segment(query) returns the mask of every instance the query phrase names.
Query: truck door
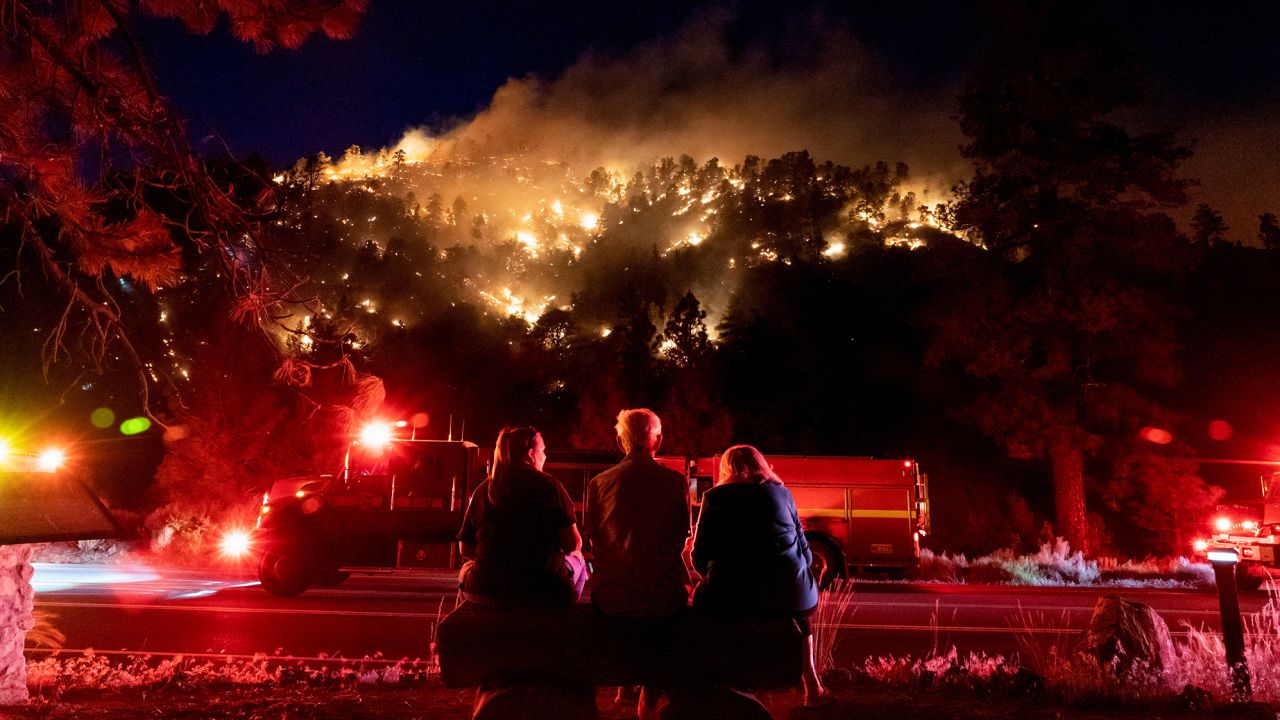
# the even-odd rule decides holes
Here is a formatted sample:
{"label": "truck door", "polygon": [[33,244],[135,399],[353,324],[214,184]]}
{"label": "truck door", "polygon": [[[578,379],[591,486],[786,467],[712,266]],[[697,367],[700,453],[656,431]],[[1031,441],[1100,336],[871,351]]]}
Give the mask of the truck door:
{"label": "truck door", "polygon": [[916,560],[911,488],[902,487],[867,486],[851,486],[850,491],[850,543],[848,547],[850,564],[881,565],[894,565],[913,564]]}

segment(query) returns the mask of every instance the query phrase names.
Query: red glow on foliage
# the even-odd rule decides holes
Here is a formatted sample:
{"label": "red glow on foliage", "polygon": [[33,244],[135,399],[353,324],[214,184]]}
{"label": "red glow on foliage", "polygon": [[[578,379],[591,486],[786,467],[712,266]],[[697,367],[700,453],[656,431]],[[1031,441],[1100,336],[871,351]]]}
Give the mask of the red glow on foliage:
{"label": "red glow on foliage", "polygon": [[1231,424],[1223,420],[1212,420],[1208,426],[1208,434],[1211,439],[1217,441],[1224,441],[1228,440],[1233,436],[1234,430]]}
{"label": "red glow on foliage", "polygon": [[1173,435],[1168,431],[1163,429],[1148,426],[1143,428],[1138,434],[1141,438],[1149,442],[1162,445],[1169,444],[1173,439]]}

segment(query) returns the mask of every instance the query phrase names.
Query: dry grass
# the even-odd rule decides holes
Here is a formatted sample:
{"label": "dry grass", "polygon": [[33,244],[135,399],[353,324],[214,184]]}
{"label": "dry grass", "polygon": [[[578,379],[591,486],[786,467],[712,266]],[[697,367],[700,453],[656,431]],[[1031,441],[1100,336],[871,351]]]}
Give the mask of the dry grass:
{"label": "dry grass", "polygon": [[816,671],[820,675],[834,666],[834,654],[837,646],[839,629],[856,611],[854,603],[854,581],[849,578],[836,578],[828,588],[820,593],[818,607],[811,619],[814,641]]}
{"label": "dry grass", "polygon": [[1093,559],[1085,558],[1081,552],[1073,552],[1065,540],[1058,538],[1055,542],[1043,544],[1036,553],[1019,554],[1007,548],[970,561],[964,554],[935,553],[923,548],[917,577],[924,581],[989,583],[1034,586],[1107,585],[1125,587],[1213,587],[1213,574],[1210,565],[1179,557],[1124,560],[1108,557]]}

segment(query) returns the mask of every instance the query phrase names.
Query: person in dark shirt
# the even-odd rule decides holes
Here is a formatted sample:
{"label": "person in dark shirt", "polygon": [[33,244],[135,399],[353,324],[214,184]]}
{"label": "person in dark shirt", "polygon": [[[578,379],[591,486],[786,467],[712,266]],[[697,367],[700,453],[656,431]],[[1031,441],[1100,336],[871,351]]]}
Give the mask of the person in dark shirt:
{"label": "person in dark shirt", "polygon": [[685,476],[658,463],[654,457],[662,442],[662,427],[659,417],[648,409],[630,409],[619,412],[616,428],[618,441],[626,455],[620,463],[593,478],[588,485],[583,531],[592,551],[594,571],[591,580],[591,602],[605,614],[628,617],[663,617],[683,609],[688,603],[689,577],[680,553],[689,534],[688,490]]}
{"label": "person in dark shirt", "polygon": [[[594,477],[588,485],[583,530],[592,553],[591,602],[603,613],[620,618],[617,622],[631,651],[642,658],[642,663],[653,663],[661,651],[661,644],[669,634],[672,621],[688,604],[689,578],[681,553],[689,533],[688,491],[685,476],[658,463],[654,457],[662,442],[662,425],[657,415],[648,409],[626,409],[619,413],[615,430],[625,457],[619,464]],[[649,685],[640,694],[637,714],[643,720],[657,716],[660,688]]]}
{"label": "person in dark shirt", "polygon": [[717,485],[704,494],[692,549],[692,559],[696,570],[704,576],[693,594],[694,608],[730,615],[754,617],[792,616],[806,637],[806,662],[802,675],[806,706],[826,705],[833,698],[817,676],[810,616],[816,611],[819,597],[817,586],[810,568],[812,557],[793,498],[758,450],[748,445],[736,445],[722,454]]}
{"label": "person in dark shirt", "polygon": [[541,470],[547,456],[542,436],[532,427],[507,427],[499,433],[489,477],[473,493],[458,536],[461,554],[468,559],[460,572],[460,586],[465,598],[478,603],[506,606],[540,606],[571,605],[581,597],[586,578],[579,531],[575,523],[574,506],[562,484]]}

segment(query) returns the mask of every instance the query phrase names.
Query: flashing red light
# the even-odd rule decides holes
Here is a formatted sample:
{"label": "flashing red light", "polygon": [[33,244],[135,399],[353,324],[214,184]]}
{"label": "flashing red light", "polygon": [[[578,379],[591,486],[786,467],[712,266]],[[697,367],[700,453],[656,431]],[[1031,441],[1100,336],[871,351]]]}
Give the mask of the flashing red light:
{"label": "flashing red light", "polygon": [[1224,533],[1229,532],[1234,527],[1234,523],[1230,517],[1222,516],[1215,519],[1214,526],[1218,531]]}
{"label": "flashing red light", "polygon": [[1169,431],[1159,428],[1147,426],[1141,429],[1139,436],[1143,439],[1154,444],[1165,445],[1171,443],[1173,439],[1173,435]]}
{"label": "flashing red light", "polygon": [[904,462],[903,460],[903,465],[904,469],[908,469],[912,468],[914,464],[913,461],[909,460],[905,460]]}
{"label": "flashing red light", "polygon": [[380,448],[385,447],[390,444],[393,438],[392,425],[385,423],[370,423],[363,428],[360,433],[359,440],[361,444],[376,448]]}
{"label": "flashing red light", "polygon": [[220,544],[220,552],[225,556],[231,558],[240,558],[244,556],[249,552],[251,544],[250,537],[248,533],[242,530],[233,530],[223,534]]}
{"label": "flashing red light", "polygon": [[1207,540],[1203,539],[1196,539],[1193,544],[1193,548],[1196,552],[1200,553],[1207,552],[1209,544]]}
{"label": "flashing red light", "polygon": [[1215,441],[1225,441],[1230,439],[1233,435],[1234,431],[1232,425],[1226,421],[1218,419],[1210,422],[1208,426],[1208,434],[1210,438]]}

